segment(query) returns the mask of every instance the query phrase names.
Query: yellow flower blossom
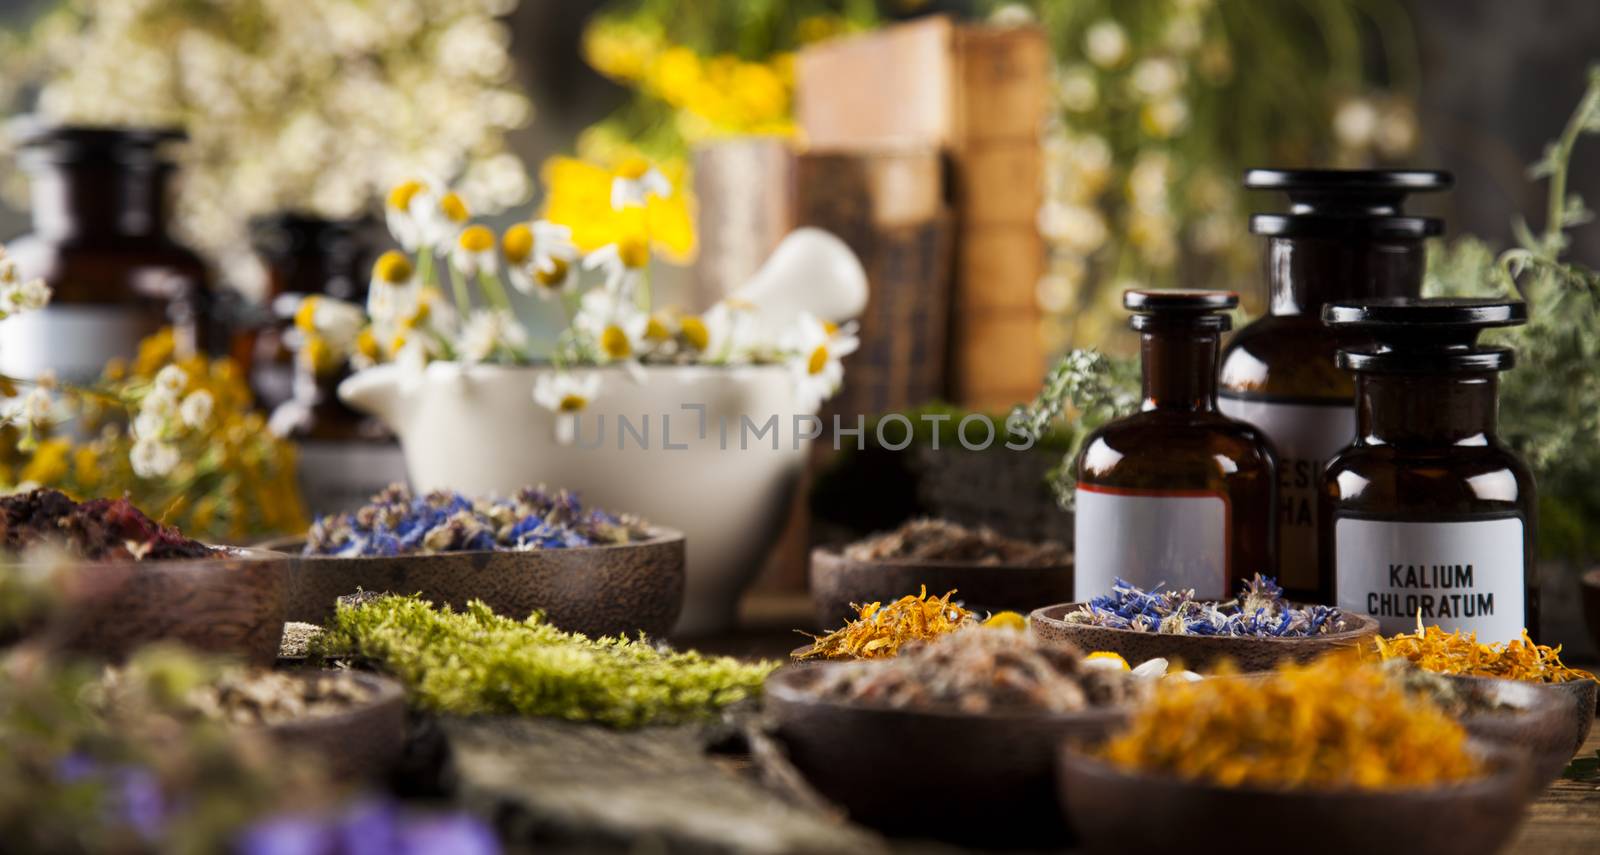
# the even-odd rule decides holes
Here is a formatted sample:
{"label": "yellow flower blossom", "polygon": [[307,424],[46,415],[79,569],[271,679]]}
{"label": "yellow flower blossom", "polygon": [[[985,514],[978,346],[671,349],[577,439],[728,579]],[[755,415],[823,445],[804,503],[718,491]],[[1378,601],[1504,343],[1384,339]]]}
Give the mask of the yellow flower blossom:
{"label": "yellow flower blossom", "polygon": [[518,223],[508,228],[504,233],[501,239],[502,252],[507,262],[512,265],[520,265],[526,262],[531,256],[534,244],[534,239],[531,227],[525,223]]}
{"label": "yellow flower blossom", "polygon": [[31,459],[22,467],[19,480],[49,486],[57,485],[70,470],[69,455],[72,451],[72,444],[70,438],[56,437],[39,442],[33,452]]}
{"label": "yellow flower blossom", "polygon": [[695,248],[692,205],[685,188],[684,163],[661,164],[656,167],[672,184],[673,192],[665,197],[650,195],[642,207],[630,207],[619,210],[612,208],[613,171],[600,165],[569,157],[558,156],[546,161],[542,170],[542,178],[547,194],[541,218],[571,228],[573,243],[586,254],[609,244],[622,244],[625,240],[647,241],[650,248],[679,263],[691,261]]}

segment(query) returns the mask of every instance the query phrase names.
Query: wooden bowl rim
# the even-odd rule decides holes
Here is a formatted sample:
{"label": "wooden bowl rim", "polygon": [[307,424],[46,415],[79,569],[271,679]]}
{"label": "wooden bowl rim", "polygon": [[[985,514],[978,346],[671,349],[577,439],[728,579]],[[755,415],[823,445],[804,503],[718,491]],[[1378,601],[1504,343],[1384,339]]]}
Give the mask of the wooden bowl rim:
{"label": "wooden bowl rim", "polygon": [[1071,569],[1075,564],[1070,554],[1062,563],[1025,565],[1021,564],[991,564],[968,561],[924,559],[895,559],[891,558],[864,560],[847,557],[838,548],[819,546],[811,550],[812,565],[816,567],[819,562],[830,564],[837,569],[897,569],[914,570],[925,569],[991,571],[1020,573],[1030,571],[1058,572]]}
{"label": "wooden bowl rim", "polygon": [[821,679],[831,670],[874,660],[834,661],[805,662],[802,668],[780,667],[769,674],[763,685],[764,694],[788,705],[822,711],[833,715],[860,714],[901,719],[915,719],[965,722],[977,726],[985,723],[1016,724],[1117,723],[1131,711],[1132,706],[1094,707],[1082,711],[1058,712],[1023,710],[1010,710],[970,713],[947,707],[927,708],[896,708],[867,703],[818,697],[805,691],[804,685]]}
{"label": "wooden bowl rim", "polygon": [[254,728],[278,734],[294,734],[307,730],[319,730],[349,723],[369,717],[383,708],[398,702],[403,706],[406,696],[405,687],[396,679],[379,674],[343,669],[323,669],[300,669],[288,672],[298,679],[307,682],[322,676],[336,674],[348,674],[373,690],[373,696],[365,703],[331,715],[311,716],[271,724],[253,725]]}
{"label": "wooden bowl rim", "polygon": [[[133,560],[96,561],[70,558],[66,563],[72,566],[99,569],[128,568],[137,570],[150,568],[173,569],[201,568],[205,566],[228,561],[246,561],[254,563],[266,563],[291,560],[294,556],[269,548],[263,544],[245,547],[206,545],[218,552],[214,555],[188,558]],[[59,563],[52,559],[10,562],[0,559],[0,566],[23,568],[46,566]]]}
{"label": "wooden bowl rim", "polygon": [[1074,630],[1092,630],[1125,635],[1129,637],[1181,640],[1185,642],[1223,646],[1231,644],[1252,643],[1292,646],[1319,645],[1344,641],[1357,641],[1364,637],[1376,635],[1379,629],[1379,620],[1370,616],[1341,611],[1341,616],[1359,622],[1359,627],[1322,635],[1297,637],[1167,634],[1119,628],[1070,623],[1064,620],[1064,614],[1088,603],[1080,601],[1041,607],[1029,613],[1030,626],[1033,621],[1068,627]]}
{"label": "wooden bowl rim", "polygon": [[446,559],[492,556],[546,556],[554,554],[577,554],[592,555],[639,548],[667,546],[684,543],[687,537],[683,532],[666,527],[650,526],[648,538],[627,543],[528,550],[473,550],[440,552],[421,554],[414,553],[390,556],[358,556],[308,555],[287,551],[292,547],[305,545],[305,536],[292,536],[265,542],[260,547],[272,546],[282,550],[293,560],[310,563],[345,562],[372,563],[380,562],[417,564]]}
{"label": "wooden bowl rim", "polygon": [[1354,787],[1314,789],[1296,789],[1255,785],[1227,787],[1208,781],[1184,778],[1159,772],[1125,770],[1088,754],[1077,740],[1064,741],[1058,751],[1058,761],[1062,767],[1075,765],[1131,785],[1157,781],[1191,790],[1227,791],[1243,796],[1296,799],[1337,798],[1344,800],[1387,800],[1397,797],[1438,801],[1469,795],[1490,795],[1521,790],[1518,780],[1530,773],[1528,761],[1513,749],[1496,745],[1484,740],[1473,738],[1468,740],[1468,749],[1489,764],[1488,775],[1433,786],[1381,789],[1363,789]]}

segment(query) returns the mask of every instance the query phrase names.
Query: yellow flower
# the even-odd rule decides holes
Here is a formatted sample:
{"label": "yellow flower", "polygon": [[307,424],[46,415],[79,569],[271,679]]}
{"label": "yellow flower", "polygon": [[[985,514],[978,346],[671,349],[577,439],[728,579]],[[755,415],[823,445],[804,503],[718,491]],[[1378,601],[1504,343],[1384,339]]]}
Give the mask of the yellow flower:
{"label": "yellow flower", "polygon": [[409,211],[412,202],[418,193],[422,192],[425,188],[425,184],[418,180],[407,180],[397,185],[391,189],[387,197],[387,204],[389,208],[402,212]]}
{"label": "yellow flower", "polygon": [[445,194],[440,198],[439,204],[440,210],[448,220],[458,225],[466,222],[470,217],[470,212],[465,202],[459,194],[453,191]]}
{"label": "yellow flower", "polygon": [[569,157],[555,157],[546,161],[541,172],[546,195],[542,218],[571,228],[573,243],[584,253],[631,238],[648,241],[650,247],[678,263],[685,263],[692,259],[695,246],[692,206],[684,185],[684,163],[661,164],[656,167],[674,188],[669,196],[648,195],[643,207],[632,207],[616,210],[612,205],[613,171],[600,165]]}
{"label": "yellow flower", "polygon": [[514,266],[524,264],[532,254],[534,239],[531,227],[525,223],[518,223],[508,228],[504,233],[501,240],[502,251],[507,263]]}
{"label": "yellow flower", "polygon": [[100,464],[100,453],[91,446],[84,446],[77,449],[74,453],[74,478],[84,488],[91,489],[98,484],[102,476]]}
{"label": "yellow flower", "polygon": [[161,368],[172,360],[176,347],[175,334],[171,328],[165,328],[141,341],[133,365],[133,376],[140,378],[152,378]]}
{"label": "yellow flower", "polygon": [[295,312],[293,321],[296,328],[308,334],[314,333],[316,329],[316,319],[317,307],[321,297],[317,295],[310,295],[301,300]]}
{"label": "yellow flower", "polygon": [[472,225],[462,231],[458,239],[458,244],[462,250],[469,252],[482,253],[491,251],[495,246],[495,239],[493,233],[488,227],[481,225]]}
{"label": "yellow flower", "polygon": [[704,352],[709,346],[710,335],[705,323],[699,316],[684,316],[680,321],[680,328],[686,341],[698,351]]}
{"label": "yellow flower", "polygon": [[19,476],[21,481],[32,482],[46,486],[57,485],[69,472],[69,454],[72,450],[71,440],[63,437],[56,437],[40,441],[33,452],[32,458],[24,465]]}
{"label": "yellow flower", "polygon": [[373,276],[376,280],[391,285],[401,285],[407,283],[411,278],[414,272],[410,259],[404,254],[396,250],[390,250],[383,253],[374,264]]}

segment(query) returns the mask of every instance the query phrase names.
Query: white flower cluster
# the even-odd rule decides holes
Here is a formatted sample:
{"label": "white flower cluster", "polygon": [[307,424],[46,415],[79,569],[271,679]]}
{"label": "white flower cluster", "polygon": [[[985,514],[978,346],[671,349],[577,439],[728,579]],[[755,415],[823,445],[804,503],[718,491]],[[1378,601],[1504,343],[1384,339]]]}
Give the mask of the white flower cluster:
{"label": "white flower cluster", "polygon": [[134,441],[130,451],[130,462],[136,475],[142,478],[160,478],[171,474],[181,461],[181,455],[174,441],[187,431],[201,429],[209,422],[214,405],[211,394],[202,388],[183,394],[189,385],[189,377],[184,370],[174,365],[168,365],[159,371],[154,381],[140,400],[131,428]]}
{"label": "white flower cluster", "polygon": [[496,210],[524,201],[532,189],[525,168],[504,146],[504,133],[529,121],[532,105],[515,83],[505,18],[517,0],[68,0],[35,28],[24,67],[13,71],[43,83],[38,107],[48,119],[76,123],[186,126],[191,138],[181,155],[184,172],[176,213],[183,232],[212,255],[248,257],[247,222],[253,216],[289,209],[339,219],[360,214],[371,199],[405,174],[462,174],[461,191],[478,209]]}
{"label": "white flower cluster", "polygon": [[0,320],[10,316],[43,309],[49,302],[52,295],[51,290],[42,279],[22,280],[16,260],[8,255],[4,247],[0,245]]}

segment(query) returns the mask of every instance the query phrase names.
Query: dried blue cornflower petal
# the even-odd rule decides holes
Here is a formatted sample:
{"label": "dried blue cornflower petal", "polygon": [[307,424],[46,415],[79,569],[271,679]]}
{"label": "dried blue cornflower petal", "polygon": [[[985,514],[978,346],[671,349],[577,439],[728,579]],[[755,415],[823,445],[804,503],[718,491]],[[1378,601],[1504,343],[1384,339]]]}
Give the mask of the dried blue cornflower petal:
{"label": "dried blue cornflower petal", "polygon": [[550,491],[542,487],[521,489],[510,499],[473,499],[453,491],[434,491],[418,497],[399,484],[375,495],[369,504],[355,511],[316,519],[308,533],[305,554],[347,557],[384,556],[469,551],[554,549],[625,543],[648,537],[647,527],[637,519],[583,507],[577,495],[566,490]]}
{"label": "dried blue cornflower petal", "polygon": [[1098,596],[1064,617],[1070,623],[1171,634],[1254,637],[1302,637],[1342,631],[1345,627],[1339,609],[1319,604],[1302,608],[1291,605],[1274,579],[1256,573],[1234,600],[1219,602],[1197,600],[1193,589],[1163,591],[1161,584],[1148,591],[1117,577],[1109,594]]}

